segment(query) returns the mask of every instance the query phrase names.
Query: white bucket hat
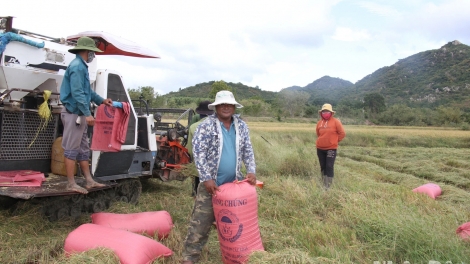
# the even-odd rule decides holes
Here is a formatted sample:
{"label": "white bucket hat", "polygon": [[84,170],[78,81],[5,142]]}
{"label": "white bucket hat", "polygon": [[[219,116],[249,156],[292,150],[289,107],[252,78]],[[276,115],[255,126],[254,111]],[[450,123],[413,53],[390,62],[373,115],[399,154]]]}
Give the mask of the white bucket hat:
{"label": "white bucket hat", "polygon": [[215,106],[217,105],[224,104],[228,104],[235,105],[236,108],[242,108],[243,106],[237,102],[236,101],[234,97],[232,92],[226,90],[222,90],[217,93],[215,97],[215,101],[211,104],[207,105],[210,110],[215,110]]}

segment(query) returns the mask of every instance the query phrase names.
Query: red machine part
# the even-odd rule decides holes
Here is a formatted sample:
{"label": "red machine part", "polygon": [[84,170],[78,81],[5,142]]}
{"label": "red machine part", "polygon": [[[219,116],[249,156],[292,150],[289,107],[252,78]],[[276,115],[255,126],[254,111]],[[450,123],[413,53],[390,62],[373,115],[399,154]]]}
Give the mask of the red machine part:
{"label": "red machine part", "polygon": [[171,141],[168,140],[168,137],[164,136],[157,136],[156,139],[159,150],[157,156],[157,158],[161,164],[165,164],[165,166],[159,168],[160,171],[159,176],[164,180],[168,180],[173,176],[170,174],[177,173],[182,167],[181,165],[190,163],[190,157],[186,148],[182,146],[179,140]]}

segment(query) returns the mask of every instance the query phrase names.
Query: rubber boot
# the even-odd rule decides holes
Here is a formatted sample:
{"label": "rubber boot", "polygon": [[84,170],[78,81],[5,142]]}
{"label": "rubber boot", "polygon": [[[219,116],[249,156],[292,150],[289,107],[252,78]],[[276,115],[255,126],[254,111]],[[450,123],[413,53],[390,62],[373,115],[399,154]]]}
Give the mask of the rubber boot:
{"label": "rubber boot", "polygon": [[326,176],[323,176],[324,189],[325,188],[327,191],[331,186],[333,181],[333,177],[329,177],[325,175]]}

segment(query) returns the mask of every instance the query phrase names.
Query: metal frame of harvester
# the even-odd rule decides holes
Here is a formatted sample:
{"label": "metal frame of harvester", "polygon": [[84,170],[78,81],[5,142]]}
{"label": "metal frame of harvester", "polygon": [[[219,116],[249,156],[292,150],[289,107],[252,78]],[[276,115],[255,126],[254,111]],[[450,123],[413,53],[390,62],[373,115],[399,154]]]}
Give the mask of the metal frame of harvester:
{"label": "metal frame of harvester", "polygon": [[[90,83],[95,91],[104,98],[110,98],[114,101],[129,102],[131,109],[126,139],[119,152],[92,151],[90,162],[91,172],[96,180],[106,183],[106,187],[93,189],[86,196],[65,190],[67,178],[51,172],[51,155],[53,142],[63,133],[60,115],[62,107],[59,97],[63,75],[68,65],[75,55],[67,52],[79,37],[86,36],[93,38],[100,49],[104,50],[104,55],[120,55],[147,58],[159,58],[151,51],[107,33],[90,31],[77,34],[64,39],[49,37],[13,28],[13,17],[0,17],[0,36],[16,37],[14,41],[10,41],[4,48],[0,58],[0,176],[2,171],[35,171],[43,173],[47,180],[39,187],[7,186],[0,187],[0,205],[16,201],[33,199],[40,202],[46,216],[51,220],[69,216],[76,217],[82,212],[96,212],[104,210],[115,200],[137,203],[142,188],[140,179],[157,178],[165,181],[185,179],[179,172],[181,165],[190,162],[190,157],[185,147],[189,125],[194,113],[193,109],[149,109],[145,100],[132,100],[125,88],[121,74],[113,69],[97,69],[97,58],[89,64]],[[38,106],[44,102],[44,94],[46,90],[52,91],[47,103],[52,113],[52,119],[45,124],[38,114]],[[77,184],[85,184],[77,170]],[[90,140],[93,135],[93,130],[90,126],[88,130]],[[168,115],[177,121],[166,122]],[[93,111],[97,106],[90,106]],[[42,130],[37,129],[43,126]]]}

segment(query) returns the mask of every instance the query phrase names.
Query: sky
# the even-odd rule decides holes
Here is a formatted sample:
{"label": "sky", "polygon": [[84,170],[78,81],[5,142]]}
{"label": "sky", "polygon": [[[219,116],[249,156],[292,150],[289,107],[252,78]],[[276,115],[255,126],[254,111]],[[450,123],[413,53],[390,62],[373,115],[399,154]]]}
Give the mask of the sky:
{"label": "sky", "polygon": [[15,0],[2,3],[0,16],[15,16],[12,27],[52,37],[65,37],[85,31],[104,31],[134,42],[157,53],[161,59],[138,58],[118,56],[98,56],[98,67],[118,70],[123,77],[126,88],[136,89],[145,86],[151,86],[161,95],[201,83],[222,80],[226,82],[240,83],[267,91],[277,91],[290,86],[305,86],[326,75],[343,79],[355,83],[380,68],[392,65],[399,60],[420,52],[441,47],[451,41],[457,40],[470,46],[470,0],[311,0],[224,0],[145,0],[94,0],[70,1],[48,0],[43,1]]}

